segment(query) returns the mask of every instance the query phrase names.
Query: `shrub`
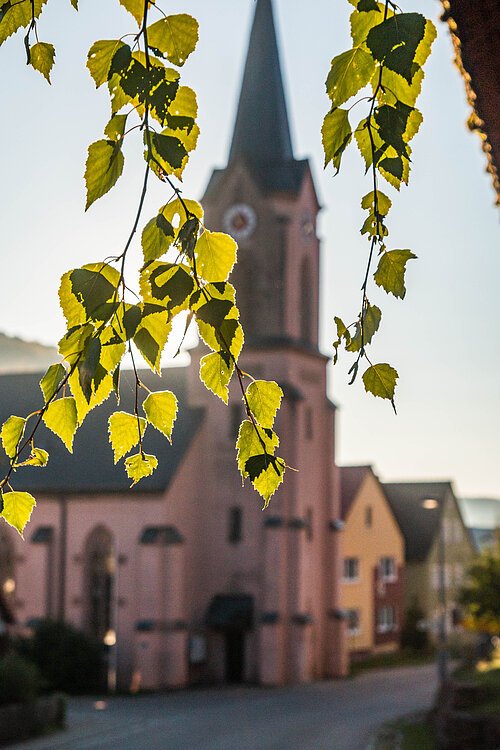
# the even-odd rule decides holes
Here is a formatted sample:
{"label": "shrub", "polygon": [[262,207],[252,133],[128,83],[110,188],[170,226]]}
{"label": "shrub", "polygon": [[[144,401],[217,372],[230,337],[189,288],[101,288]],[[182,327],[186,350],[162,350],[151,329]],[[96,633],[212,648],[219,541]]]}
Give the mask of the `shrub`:
{"label": "shrub", "polygon": [[27,659],[14,651],[10,651],[0,659],[0,705],[15,703],[28,703],[35,700],[38,694],[40,685],[40,679],[37,667]]}
{"label": "shrub", "polygon": [[103,687],[104,668],[102,647],[98,642],[70,625],[60,622],[45,620],[37,624],[33,637],[20,644],[20,648],[39,668],[43,681],[44,688],[48,690],[58,690],[73,694],[100,691]]}

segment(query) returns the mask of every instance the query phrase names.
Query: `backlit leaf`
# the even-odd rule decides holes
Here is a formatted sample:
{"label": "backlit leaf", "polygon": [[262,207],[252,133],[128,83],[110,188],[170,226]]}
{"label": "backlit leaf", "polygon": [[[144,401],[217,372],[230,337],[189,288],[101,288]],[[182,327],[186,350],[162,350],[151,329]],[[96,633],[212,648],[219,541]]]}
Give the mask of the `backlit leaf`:
{"label": "backlit leaf", "polygon": [[76,370],[70,377],[68,381],[73,395],[75,399],[77,412],[78,424],[82,423],[87,415],[91,410],[105,401],[109,396],[113,390],[113,380],[112,375],[107,375],[103,377],[98,386],[90,395],[90,400],[88,400],[82,389],[78,370]]}
{"label": "backlit leaf", "polygon": [[118,141],[122,139],[124,134],[127,119],[127,115],[121,114],[114,114],[111,118],[105,127],[104,132],[111,141]]}
{"label": "backlit leaf", "polygon": [[249,385],[246,391],[246,395],[249,407],[258,423],[264,427],[268,428],[272,428],[283,397],[283,391],[275,381],[256,380]]}
{"label": "backlit leaf", "polygon": [[162,433],[171,441],[171,436],[178,409],[177,400],[175,394],[170,391],[151,392],[142,404],[148,421],[158,430]]}
{"label": "backlit leaf", "polygon": [[115,464],[135,446],[139,443],[143,436],[147,426],[146,420],[133,414],[129,414],[124,412],[115,412],[109,417],[108,424],[109,439],[113,450]]}
{"label": "backlit leaf", "polygon": [[272,429],[258,428],[258,431],[249,419],[243,421],[240,427],[236,444],[237,452],[237,459],[238,467],[243,478],[248,477],[248,472],[246,468],[247,461],[253,456],[262,454],[265,450],[270,455],[274,455],[275,450],[279,445],[279,439]]}
{"label": "backlit leaf", "polygon": [[431,51],[432,45],[436,38],[437,34],[436,28],[434,24],[430,19],[426,19],[424,35],[417,48],[414,59],[417,64],[421,67],[423,67]]}
{"label": "backlit leaf", "polygon": [[331,161],[337,173],[340,167],[341,159],[344,151],[350,143],[352,136],[352,131],[349,122],[347,110],[334,108],[325,117],[322,129],[322,134],[323,146],[325,154],[325,168]]}
{"label": "backlit leaf", "polygon": [[73,453],[73,442],[78,423],[77,418],[77,409],[74,397],[64,397],[50,403],[43,415],[43,421],[48,428],[60,438],[70,453]]}
{"label": "backlit leaf", "polygon": [[97,88],[108,80],[108,76],[112,60],[119,49],[126,46],[121,40],[101,40],[94,43],[89,51],[87,61],[87,66],[91,75],[95,82]]}
{"label": "backlit leaf", "polygon": [[49,455],[47,451],[43,449],[33,447],[30,454],[29,458],[21,463],[17,463],[15,467],[28,466],[34,466],[43,467],[47,465],[49,459]]}
{"label": "backlit leaf", "polygon": [[369,83],[375,69],[375,63],[370,53],[366,50],[358,46],[341,54],[332,60],[331,69],[326,82],[327,93],[336,108],[356,94],[362,88]]}
{"label": "backlit leaf", "polygon": [[55,49],[53,45],[45,42],[38,42],[30,47],[30,64],[43,75],[50,84],[50,74],[54,63],[55,55]]}
{"label": "backlit leaf", "polygon": [[198,239],[195,250],[197,268],[197,272],[199,276],[209,282],[221,282],[226,281],[236,261],[237,249],[237,245],[233,238],[224,233],[205,230]]}
{"label": "backlit leaf", "polygon": [[119,143],[106,140],[99,140],[89,146],[85,172],[85,179],[87,191],[86,210],[99,198],[108,192],[114,185],[122,174],[124,163],[124,158]]}
{"label": "backlit leaf", "polygon": [[17,530],[22,538],[24,529],[30,518],[32,510],[36,506],[36,502],[33,496],[26,492],[16,492],[13,491],[1,493],[1,497],[3,508],[0,516],[4,518],[6,522]]}
{"label": "backlit leaf", "polygon": [[150,47],[160,52],[168,58],[173,65],[182,66],[188,57],[195,49],[198,39],[198,23],[192,16],[185,14],[179,14],[177,15],[171,15],[161,19],[155,23],[148,27],[148,43]]}
{"label": "backlit leaf", "polygon": [[141,479],[151,475],[158,466],[158,459],[153,455],[139,453],[129,457],[125,461],[125,468],[128,476],[132,481],[132,486],[137,483]]}
{"label": "backlit leaf", "polygon": [[423,15],[416,13],[399,13],[384,21],[370,30],[366,42],[375,59],[402,76],[410,83],[416,70],[415,61],[416,51],[424,37],[426,26],[426,20]]}
{"label": "backlit leaf", "polygon": [[156,313],[143,317],[136,331],[133,341],[152,370],[160,375],[160,365],[161,355],[165,346],[172,328],[172,324],[168,321],[168,311]]}
{"label": "backlit leaf", "polygon": [[16,416],[11,416],[3,423],[0,435],[1,437],[2,444],[7,455],[12,459],[16,456],[18,446],[23,436],[26,423],[26,419]]}
{"label": "backlit leaf", "polygon": [[368,368],[363,375],[363,380],[366,391],[371,393],[375,396],[390,400],[393,402],[396,384],[396,382],[399,376],[396,370],[386,363],[374,365]]}
{"label": "backlit leaf", "polygon": [[[381,216],[386,217],[392,205],[392,201],[381,191],[377,189],[377,211]],[[362,198],[361,205],[362,208],[371,212],[375,212],[375,192],[371,191]]]}
{"label": "backlit leaf", "polygon": [[383,253],[380,259],[377,270],[374,275],[375,282],[387,292],[392,294],[396,297],[403,299],[406,293],[405,282],[405,277],[406,265],[409,260],[418,257],[409,250],[394,250]]}
{"label": "backlit leaf", "polygon": [[55,364],[50,366],[40,382],[40,386],[44,397],[45,403],[48,403],[54,396],[60,384],[66,375],[66,370],[62,364]]}
{"label": "backlit leaf", "polygon": [[217,396],[227,405],[229,395],[228,390],[228,385],[234,371],[234,363],[226,356],[222,356],[221,353],[213,352],[201,358],[200,363],[200,378],[206,387]]}
{"label": "backlit leaf", "polygon": [[[145,5],[144,0],[119,0],[120,4],[134,17],[138,25],[141,25],[144,17],[144,11]],[[153,5],[155,0],[149,0],[148,5],[149,6]]]}
{"label": "backlit leaf", "polygon": [[[31,2],[28,0],[21,2],[14,0],[7,2],[3,2],[0,6],[0,45],[11,35],[20,28],[28,26],[32,19],[32,11]],[[34,0],[34,17],[39,18],[43,6],[48,0]]]}
{"label": "backlit leaf", "polygon": [[358,352],[363,347],[367,346],[373,338],[380,325],[382,315],[381,311],[377,306],[368,304],[364,311],[363,320],[363,327],[358,319],[355,332],[349,344],[346,344],[346,350],[352,352]]}
{"label": "backlit leaf", "polygon": [[157,216],[150,220],[142,232],[142,242],[143,254],[145,263],[151,261],[155,260],[165,254],[171,245],[175,236],[174,229],[169,221],[160,212]]}
{"label": "backlit leaf", "polygon": [[252,456],[246,463],[246,470],[255,489],[261,496],[264,500],[264,504],[263,509],[267,508],[271,498],[283,481],[286,466],[284,461],[278,457],[270,456],[266,454]]}

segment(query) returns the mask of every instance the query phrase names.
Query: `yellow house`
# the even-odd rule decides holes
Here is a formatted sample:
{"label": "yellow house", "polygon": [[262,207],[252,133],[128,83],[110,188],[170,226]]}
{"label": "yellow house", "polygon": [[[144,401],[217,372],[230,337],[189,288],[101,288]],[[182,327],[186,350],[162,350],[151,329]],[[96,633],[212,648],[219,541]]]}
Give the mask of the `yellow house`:
{"label": "yellow house", "polygon": [[348,645],[351,656],[397,650],[399,646],[404,607],[404,568],[405,548],[404,537],[396,521],[381,484],[370,466],[350,466],[341,468],[342,517],[344,522],[341,600],[347,619]]}

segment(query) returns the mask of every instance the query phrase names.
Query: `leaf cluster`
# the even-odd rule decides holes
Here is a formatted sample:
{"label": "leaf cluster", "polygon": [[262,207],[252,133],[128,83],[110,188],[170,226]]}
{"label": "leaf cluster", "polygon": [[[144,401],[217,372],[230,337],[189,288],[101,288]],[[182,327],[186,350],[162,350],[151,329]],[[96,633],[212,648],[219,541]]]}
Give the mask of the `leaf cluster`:
{"label": "leaf cluster", "polygon": [[[132,358],[136,381],[134,413],[116,411],[109,417],[108,432],[115,463],[124,459],[125,471],[133,484],[153,473],[158,465],[157,457],[143,452],[143,440],[146,430],[153,427],[171,441],[178,409],[177,398],[169,389],[150,392],[141,381],[133,357],[138,350],[151,370],[159,375],[161,358],[177,315],[195,322],[201,339],[211,351],[200,360],[200,378],[207,388],[227,405],[231,380],[236,374],[247,414],[238,435],[238,464],[243,480],[248,477],[266,504],[284,478],[285,462],[274,454],[279,441],[272,427],[283,395],[277,383],[253,380],[245,390],[238,361],[245,340],[233,287],[228,280],[236,260],[238,247],[231,236],[205,228],[201,204],[183,197],[177,186],[199,136],[196,93],[180,81],[180,70],[198,42],[198,22],[187,14],[165,15],[153,0],[119,0],[138,24],[138,30],[124,38],[96,41],[87,56],[87,68],[97,88],[107,89],[111,112],[102,137],[89,146],[85,170],[86,209],[112,189],[124,170],[123,142],[133,132],[140,135],[146,168],[137,214],[123,252],[104,261],[85,264],[62,275],[58,294],[67,329],[59,343],[61,362],[50,366],[40,382],[44,405],[28,417],[11,416],[1,428],[2,444],[11,464],[0,485],[3,518],[22,533],[36,501],[29,493],[13,491],[10,478],[20,466],[46,466],[49,454],[35,445],[36,430],[42,421],[72,453],[75,433],[90,411],[114,394],[119,404],[120,367],[127,350]],[[139,271],[139,294],[132,300],[125,276],[128,251],[141,219],[150,173],[166,184],[172,195],[143,228],[141,238],[143,261]],[[18,28],[28,26],[27,38],[37,33],[37,21],[43,3],[23,0],[16,5],[0,4],[0,43]],[[52,46],[37,42],[28,49],[29,62],[49,80],[55,53]],[[160,19],[149,23],[149,11],[160,11]],[[142,401],[138,393],[146,390],[148,394]],[[132,36],[131,45],[123,40]]]}
{"label": "leaf cluster", "polygon": [[[423,67],[430,53],[436,33],[433,23],[418,13],[403,13],[389,0],[349,0],[354,7],[350,19],[352,48],[334,57],[326,82],[326,90],[332,106],[325,118],[322,131],[326,167],[331,163],[338,174],[343,155],[351,142],[355,141],[367,171],[371,173],[373,189],[362,198],[361,207],[368,212],[360,231],[371,243],[366,273],[362,288],[362,304],[358,319],[347,327],[341,318],[336,318],[337,338],[334,344],[336,362],[340,348],[358,354],[350,370],[351,383],[356,379],[361,359],[367,359],[370,366],[363,375],[364,388],[374,395],[390,400],[393,405],[398,372],[386,363],[372,365],[365,351],[380,325],[382,313],[379,308],[370,304],[367,290],[373,261],[378,254],[378,264],[373,276],[375,283],[386,292],[402,300],[406,293],[405,277],[407,262],[416,257],[409,249],[388,249],[386,243],[389,232],[385,221],[393,202],[378,187],[380,177],[398,191],[408,182],[411,164],[411,142],[424,119],[415,105],[420,92],[424,75]],[[367,102],[368,112],[355,125],[351,121],[352,111],[362,102]]]}

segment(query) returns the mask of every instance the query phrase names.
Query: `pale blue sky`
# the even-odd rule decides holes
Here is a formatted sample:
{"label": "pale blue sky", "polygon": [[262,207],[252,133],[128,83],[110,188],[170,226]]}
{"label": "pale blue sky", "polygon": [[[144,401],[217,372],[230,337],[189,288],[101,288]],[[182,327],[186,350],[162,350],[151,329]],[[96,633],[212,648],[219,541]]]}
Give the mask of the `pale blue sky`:
{"label": "pale blue sky", "polygon": [[[365,394],[361,382],[347,387],[348,358],[343,357],[331,375],[330,394],[340,406],[338,425],[338,459],[347,463],[372,463],[383,479],[454,478],[459,494],[500,496],[500,365],[498,284],[500,273],[498,214],[479,139],[464,128],[468,113],[463,84],[452,62],[452,50],[446,27],[438,22],[438,39],[431,57],[420,103],[426,121],[414,142],[414,167],[410,185],[399,196],[389,189],[394,205],[389,221],[391,247],[411,248],[420,258],[408,267],[408,295],[403,303],[376,291],[371,296],[384,310],[382,329],[372,350],[372,361],[390,361],[400,372],[396,418],[387,403]],[[17,35],[0,48],[0,86],[3,109],[0,125],[2,151],[0,189],[3,288],[0,300],[0,330],[53,344],[64,331],[56,295],[59,277],[66,269],[121,251],[139,195],[142,166],[138,142],[131,142],[126,150],[126,172],[115,189],[84,214],[83,172],[87,145],[100,137],[109,112],[105,91],[97,92],[83,64],[90,44],[98,38],[115,38],[133,29],[133,20],[113,1],[82,0],[79,15],[66,3],[50,1],[39,25],[40,39],[55,43],[58,57],[51,87],[25,63],[22,39]],[[315,0],[306,6],[300,0],[275,0],[296,155],[311,157],[323,210],[319,227],[323,245],[321,340],[324,351],[331,352],[334,313],[351,320],[357,308],[367,246],[358,231],[362,218],[358,200],[369,190],[357,152],[345,157],[341,175],[334,178],[322,168],[320,127],[328,106],[323,84],[332,57],[348,47],[348,0]],[[202,136],[185,178],[185,195],[200,197],[212,168],[225,165],[254,0],[162,0],[166,12],[192,12],[201,22],[201,43],[184,70],[184,80],[198,91]],[[154,183],[144,215],[146,220],[166,198],[165,187]],[[437,19],[441,5],[435,0],[404,3]]]}

